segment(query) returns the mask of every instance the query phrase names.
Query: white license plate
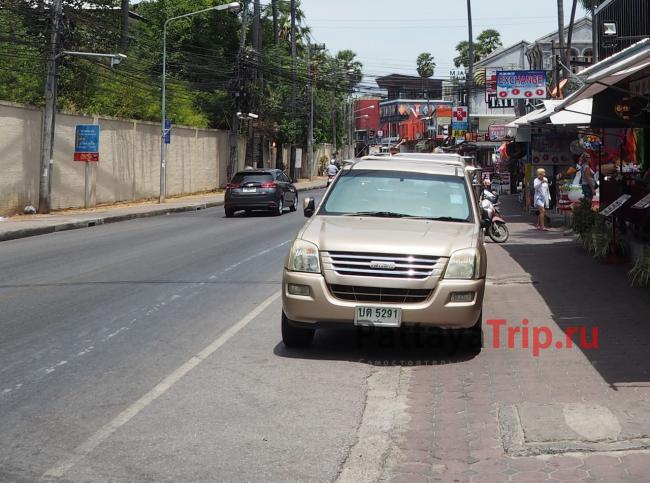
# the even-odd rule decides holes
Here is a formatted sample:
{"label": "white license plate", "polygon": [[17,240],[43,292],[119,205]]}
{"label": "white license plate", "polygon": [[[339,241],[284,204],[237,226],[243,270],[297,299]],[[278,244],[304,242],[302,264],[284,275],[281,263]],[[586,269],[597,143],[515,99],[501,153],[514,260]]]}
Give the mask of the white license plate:
{"label": "white license plate", "polygon": [[391,327],[401,327],[401,308],[373,306],[357,306],[355,312],[355,325],[360,326]]}
{"label": "white license plate", "polygon": [[246,188],[246,187],[241,190],[245,193],[254,193],[258,190],[257,189],[253,187],[254,188]]}

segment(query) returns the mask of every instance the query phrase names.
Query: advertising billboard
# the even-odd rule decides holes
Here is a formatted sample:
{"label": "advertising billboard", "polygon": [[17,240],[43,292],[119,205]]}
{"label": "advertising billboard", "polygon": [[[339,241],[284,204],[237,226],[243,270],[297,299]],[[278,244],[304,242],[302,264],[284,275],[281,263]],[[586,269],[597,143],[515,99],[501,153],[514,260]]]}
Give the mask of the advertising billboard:
{"label": "advertising billboard", "polygon": [[527,70],[523,71],[497,71],[497,97],[503,99],[545,99],[547,96],[547,82],[546,71],[542,70]]}
{"label": "advertising billboard", "polygon": [[497,74],[500,68],[494,67],[486,67],[485,80],[485,100],[489,103],[491,97],[497,97]]}

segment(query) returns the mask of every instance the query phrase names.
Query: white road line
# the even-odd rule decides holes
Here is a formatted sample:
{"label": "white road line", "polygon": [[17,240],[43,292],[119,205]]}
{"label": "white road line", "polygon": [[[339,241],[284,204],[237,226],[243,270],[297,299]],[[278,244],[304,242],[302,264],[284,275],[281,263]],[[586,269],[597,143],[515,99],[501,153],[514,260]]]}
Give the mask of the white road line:
{"label": "white road line", "polygon": [[61,460],[56,465],[49,469],[42,475],[41,479],[55,479],[62,478],[66,472],[78,463],[112,435],[116,431],[127,423],[141,411],[166,392],[184,376],[215,352],[279,298],[282,293],[278,291],[265,300],[253,310],[229,328],[215,340],[167,376],[156,386],[78,446],[74,449],[69,457]]}
{"label": "white road line", "polygon": [[292,240],[288,240],[276,245],[268,248],[246,258],[245,258],[238,262],[224,269],[223,272],[225,273],[229,272],[243,264],[248,262],[258,257],[271,252],[271,251],[282,247],[288,244]]}

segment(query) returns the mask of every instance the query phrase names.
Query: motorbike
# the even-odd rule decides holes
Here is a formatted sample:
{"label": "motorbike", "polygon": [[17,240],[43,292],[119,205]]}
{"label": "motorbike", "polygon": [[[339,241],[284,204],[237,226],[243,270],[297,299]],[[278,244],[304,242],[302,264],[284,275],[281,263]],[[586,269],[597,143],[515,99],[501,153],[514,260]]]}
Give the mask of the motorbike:
{"label": "motorbike", "polygon": [[498,195],[484,188],[481,198],[480,204],[484,218],[489,222],[485,229],[485,234],[489,236],[495,243],[503,243],[507,241],[509,237],[509,230],[504,219],[502,218],[498,209]]}
{"label": "motorbike", "polygon": [[329,174],[328,176],[327,183],[327,187],[331,186],[330,185],[336,177],[335,173],[334,175]]}

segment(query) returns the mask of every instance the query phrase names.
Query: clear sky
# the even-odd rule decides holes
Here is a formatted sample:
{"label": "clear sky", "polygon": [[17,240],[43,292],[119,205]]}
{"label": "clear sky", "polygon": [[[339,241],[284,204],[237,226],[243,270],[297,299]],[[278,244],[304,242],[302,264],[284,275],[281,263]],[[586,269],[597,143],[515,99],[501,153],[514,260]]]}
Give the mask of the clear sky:
{"label": "clear sky", "polygon": [[[455,45],[468,37],[467,29],[466,2],[462,0],[443,1],[431,0],[302,0],[301,5],[315,40],[326,44],[332,53],[344,49],[354,50],[364,65],[364,73],[370,76],[365,82],[372,82],[375,76],[396,72],[415,74],[416,57],[422,52],[429,51],[434,57],[437,65],[434,77],[448,77],[450,69],[454,69]],[[503,44],[507,46],[522,40],[532,41],[557,29],[557,0],[472,0],[472,10],[475,38],[484,28],[495,28],[501,33]],[[566,25],[568,23],[572,1],[565,0]],[[586,14],[582,8],[578,7],[576,20]]]}

